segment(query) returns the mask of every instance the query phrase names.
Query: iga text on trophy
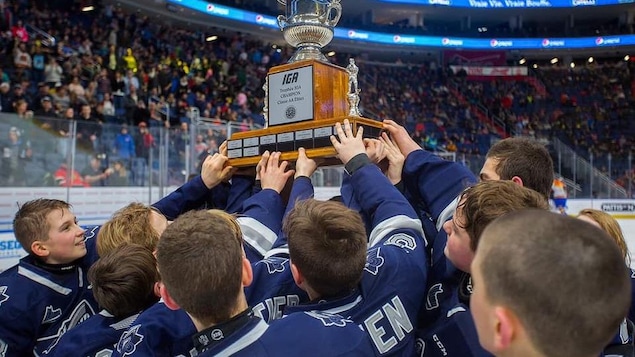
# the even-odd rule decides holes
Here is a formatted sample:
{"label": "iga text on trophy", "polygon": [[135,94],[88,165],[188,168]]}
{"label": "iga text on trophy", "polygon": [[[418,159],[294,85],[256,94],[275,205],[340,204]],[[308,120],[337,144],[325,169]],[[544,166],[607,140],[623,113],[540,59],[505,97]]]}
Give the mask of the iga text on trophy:
{"label": "iga text on trophy", "polygon": [[286,7],[286,16],[278,15],[278,24],[287,42],[297,49],[287,64],[273,67],[269,70],[263,86],[265,93],[263,113],[265,118],[265,128],[251,131],[232,134],[228,144],[228,154],[231,165],[236,167],[255,166],[265,151],[281,151],[283,160],[296,160],[300,146],[305,148],[308,156],[314,158],[324,158],[326,165],[339,164],[339,160],[334,159],[335,153],[329,138],[334,132],[334,124],[349,118],[354,133],[359,125],[364,126],[364,137],[378,137],[382,127],[380,122],[361,117],[358,107],[360,99],[357,74],[359,70],[354,60],[350,59],[346,69],[329,63],[320,50],[333,40],[334,28],[341,16],[341,7],[340,0],[277,0]]}

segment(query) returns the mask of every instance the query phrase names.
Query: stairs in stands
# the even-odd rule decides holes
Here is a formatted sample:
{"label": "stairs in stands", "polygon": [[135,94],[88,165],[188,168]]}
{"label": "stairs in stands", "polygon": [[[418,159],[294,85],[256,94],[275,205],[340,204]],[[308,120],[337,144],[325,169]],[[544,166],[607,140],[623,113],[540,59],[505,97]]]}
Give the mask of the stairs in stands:
{"label": "stairs in stands", "polygon": [[525,77],[525,81],[529,84],[535,89],[537,94],[539,94],[544,99],[547,95],[547,90],[545,85],[537,78],[533,76],[529,75]]}
{"label": "stairs in stands", "polygon": [[494,129],[501,138],[505,138],[511,135],[505,130],[504,126],[497,122],[492,118],[485,113],[481,108],[475,105],[469,103],[463,94],[454,86],[449,86],[449,90],[452,95],[457,98],[460,104],[465,105],[469,105],[471,113],[476,116],[479,122],[489,126],[489,127]]}

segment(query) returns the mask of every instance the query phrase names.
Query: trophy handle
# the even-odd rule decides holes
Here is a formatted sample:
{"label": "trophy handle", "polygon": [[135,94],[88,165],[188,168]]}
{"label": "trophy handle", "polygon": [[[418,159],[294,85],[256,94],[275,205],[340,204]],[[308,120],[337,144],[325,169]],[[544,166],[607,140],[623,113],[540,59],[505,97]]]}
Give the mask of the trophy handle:
{"label": "trophy handle", "polygon": [[[328,26],[333,27],[339,22],[341,15],[341,4],[339,0],[334,0],[328,4],[327,10],[325,14],[321,16],[320,21],[327,24]],[[332,12],[335,11],[336,13],[333,18]],[[285,1],[287,0],[282,0]]]}
{"label": "trophy handle", "polygon": [[288,24],[287,19],[284,15],[280,15],[278,16],[277,17],[277,22],[280,29],[281,30],[283,30]]}

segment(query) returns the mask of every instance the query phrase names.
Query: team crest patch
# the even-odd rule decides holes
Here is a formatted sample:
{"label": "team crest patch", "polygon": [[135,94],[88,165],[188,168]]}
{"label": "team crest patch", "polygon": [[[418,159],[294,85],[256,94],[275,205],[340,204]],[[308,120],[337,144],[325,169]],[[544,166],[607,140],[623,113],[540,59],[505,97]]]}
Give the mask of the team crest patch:
{"label": "team crest patch", "polygon": [[138,333],[138,331],[141,325],[136,325],[131,328],[123,334],[121,338],[116,347],[118,352],[120,353],[122,357],[132,355],[136,351],[136,347],[140,344],[144,337],[144,336]]}
{"label": "team crest patch", "polygon": [[384,245],[393,245],[405,249],[412,251],[416,249],[417,245],[414,237],[403,233],[400,233],[393,235],[388,239],[384,243]]}
{"label": "team crest patch", "polygon": [[347,322],[353,322],[350,320],[345,320],[342,316],[323,311],[308,311],[304,313],[312,317],[321,321],[323,325],[328,327],[331,326],[343,327],[346,326]]}
{"label": "team crest patch", "polygon": [[289,260],[290,259],[283,258],[279,258],[271,257],[273,258],[264,259],[257,263],[258,264],[266,264],[269,274],[284,272],[286,268],[285,265]]}
{"label": "team crest patch", "polygon": [[7,294],[6,293],[8,287],[6,286],[0,286],[0,306],[9,299],[9,295]]}
{"label": "team crest patch", "polygon": [[48,305],[50,306],[47,306],[45,312],[42,322],[42,324],[50,323],[58,319],[62,314],[61,308],[54,309],[52,305]]}
{"label": "team crest patch", "polygon": [[377,275],[379,269],[384,263],[384,258],[380,256],[380,246],[372,249],[367,252],[367,261],[364,269],[373,275]]}

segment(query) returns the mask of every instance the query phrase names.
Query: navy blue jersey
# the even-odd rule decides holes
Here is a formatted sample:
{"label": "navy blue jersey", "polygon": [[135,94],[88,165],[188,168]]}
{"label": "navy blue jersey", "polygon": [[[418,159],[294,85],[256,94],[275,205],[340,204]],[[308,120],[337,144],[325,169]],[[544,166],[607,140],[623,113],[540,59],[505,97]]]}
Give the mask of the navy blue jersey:
{"label": "navy blue jersey", "polygon": [[[159,302],[140,314],[130,329],[122,335],[112,356],[193,356],[195,351],[191,336],[196,333],[196,329],[188,315],[182,310],[170,310],[163,302]],[[296,305],[308,299],[307,295],[295,285],[290,274],[289,259],[273,257],[252,265],[254,280],[253,284],[245,289],[245,293],[248,303],[252,308],[255,315],[267,321],[282,317],[283,309],[288,305]]]}
{"label": "navy blue jersey", "polygon": [[95,243],[99,227],[93,227],[85,230],[87,255],[73,268],[63,273],[58,272],[54,273],[37,266],[34,257],[30,255],[21,259],[17,265],[0,274],[0,334],[0,355],[4,357],[15,356],[40,355],[50,351],[54,348],[63,334],[99,311],[87,278],[87,270],[97,258]]}
{"label": "navy blue jersey", "polygon": [[110,356],[121,336],[130,326],[133,321],[137,318],[138,314],[133,315],[122,319],[116,318],[103,309],[99,314],[94,315],[74,328],[70,330],[62,336],[57,345],[51,352],[45,355],[53,357],[79,356],[84,357],[103,357]]}
{"label": "navy blue jersey", "polygon": [[112,356],[162,356],[166,357],[183,356],[187,357],[197,355],[190,337],[197,332],[194,324],[187,314],[182,310],[171,310],[161,301],[141,313],[128,329],[122,334],[115,347]]}
{"label": "navy blue jersey", "polygon": [[333,314],[339,314],[354,321],[368,334],[373,344],[374,355],[413,355],[415,348],[414,332],[417,327],[417,314],[424,298],[427,273],[427,260],[425,252],[425,240],[423,236],[421,225],[414,210],[403,196],[383,175],[375,165],[366,165],[355,172],[351,177],[352,192],[367,217],[371,218],[372,230],[369,239],[366,265],[358,289],[349,295],[309,304],[304,304],[287,308],[284,313],[291,314],[303,311],[321,311]]}
{"label": "navy blue jersey", "polygon": [[264,321],[255,317],[250,319],[241,327],[232,333],[226,336],[222,333],[222,329],[211,328],[205,333],[197,335],[200,345],[208,345],[199,356],[302,356],[306,357],[311,356],[368,356],[373,354],[373,348],[368,336],[353,321],[346,319],[341,316],[320,311],[305,311],[291,314],[280,320],[273,321],[269,325]]}
{"label": "navy blue jersey", "polygon": [[[274,190],[266,189],[245,200],[243,205],[244,215],[238,218],[243,234],[245,249],[248,258],[252,263],[254,280],[251,286],[245,288],[246,297],[255,314],[267,321],[281,317],[285,305],[294,305],[307,300],[306,294],[296,286],[290,274],[289,259],[272,257],[261,261],[262,254],[270,249],[277,237],[276,233],[280,230],[283,211],[282,202],[278,193]],[[133,325],[121,338],[113,356],[191,356],[194,347],[191,338],[196,331],[188,315],[181,310],[171,311],[163,303],[159,303],[142,313]]]}
{"label": "navy blue jersey", "polygon": [[405,161],[403,171],[403,179],[406,191],[413,202],[413,206],[419,207],[428,214],[437,225],[437,230],[441,230],[441,226],[454,211],[452,203],[461,192],[466,188],[477,182],[477,179],[468,168],[458,163],[445,160],[431,153],[421,150],[416,150],[409,154]]}
{"label": "navy blue jersey", "polygon": [[461,357],[490,357],[492,355],[481,347],[474,322],[470,312],[465,305],[460,304],[449,310],[435,325],[433,329],[429,330],[425,335],[417,337],[417,351],[416,356],[435,357],[450,356]]}

